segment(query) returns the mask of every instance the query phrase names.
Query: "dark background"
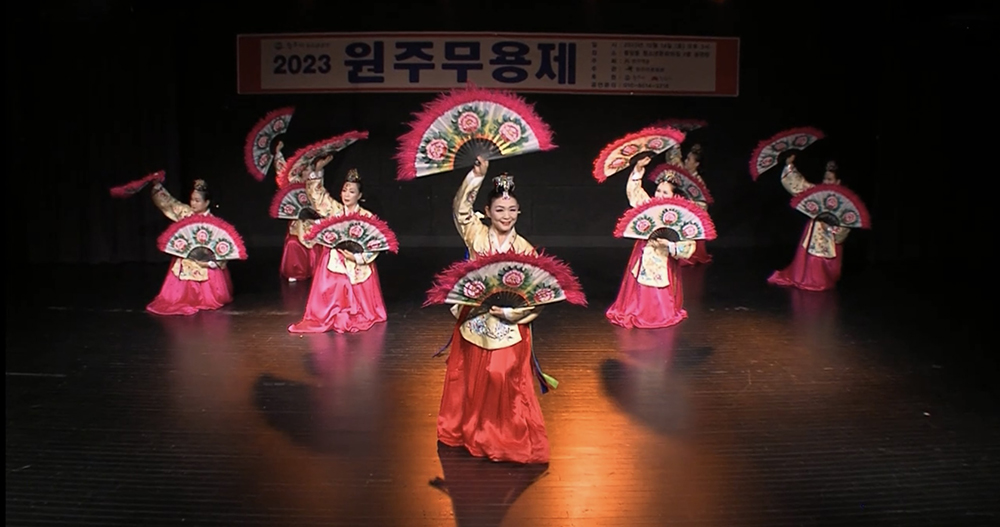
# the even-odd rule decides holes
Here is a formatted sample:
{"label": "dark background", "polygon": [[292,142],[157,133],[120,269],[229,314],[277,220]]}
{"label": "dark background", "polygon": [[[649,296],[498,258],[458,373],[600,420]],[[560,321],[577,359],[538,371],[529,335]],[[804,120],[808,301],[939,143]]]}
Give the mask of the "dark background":
{"label": "dark background", "polygon": [[818,126],[829,136],[801,156],[802,172],[815,181],[828,157],[839,160],[844,183],[860,194],[873,214],[874,230],[851,233],[845,254],[853,268],[899,262],[935,269],[943,257],[968,253],[989,207],[976,206],[974,199],[985,181],[986,89],[992,89],[994,24],[975,3],[905,4],[905,8],[879,2],[756,2],[742,1],[507,3],[441,2],[144,2],[96,1],[22,4],[6,15],[8,245],[26,262],[86,263],[167,261],[154,247],[155,238],[168,224],[144,193],[130,200],[111,200],[108,188],[162,168],[168,172],[167,189],[184,201],[194,178],[207,178],[215,193],[216,214],[235,224],[251,251],[279,249],[287,223],[269,218],[266,211],[275,190],[273,177],[256,183],[243,166],[242,147],[248,129],[267,111],[285,105],[297,106],[290,133],[284,137],[287,155],[307,143],[350,130],[369,130],[371,139],[353,145],[329,167],[328,187],[335,193],[346,169],[357,166],[366,182],[367,207],[385,218],[401,238],[403,248],[461,244],[450,223],[449,206],[462,174],[443,174],[408,183],[396,182],[392,156],[410,115],[435,94],[241,96],[236,93],[236,35],[242,33],[368,31],[506,31],[728,36],[741,37],[740,94],[737,98],[648,97],[523,94],[553,128],[559,149],[493,163],[516,175],[524,211],[518,231],[538,246],[630,246],[610,236],[615,220],[627,207],[621,179],[599,185],[589,176],[593,159],[606,142],[668,116],[707,119],[710,126],[689,135],[707,150],[702,172],[717,201],[710,210],[721,234],[711,247],[777,251],[790,257],[805,220],[790,208],[776,169],[753,183],[746,169],[756,142],[790,126]]}

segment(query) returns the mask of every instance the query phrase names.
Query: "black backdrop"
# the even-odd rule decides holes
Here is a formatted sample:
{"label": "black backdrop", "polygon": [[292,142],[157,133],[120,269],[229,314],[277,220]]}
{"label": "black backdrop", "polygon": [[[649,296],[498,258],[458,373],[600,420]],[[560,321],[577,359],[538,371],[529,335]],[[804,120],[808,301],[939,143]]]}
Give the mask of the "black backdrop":
{"label": "black backdrop", "polygon": [[343,4],[316,1],[254,2],[90,2],[22,5],[7,17],[7,109],[8,253],[16,247],[20,259],[32,262],[86,263],[164,261],[153,242],[167,223],[144,194],[128,201],[110,200],[106,189],[161,168],[168,171],[167,188],[183,199],[195,177],[208,179],[216,195],[217,214],[236,225],[251,249],[279,248],[286,224],[266,216],[274,181],[254,182],[242,164],[242,142],[249,129],[266,111],[288,104],[298,108],[285,140],[287,153],[304,144],[352,129],[368,130],[372,137],[351,147],[329,167],[336,179],[353,166],[365,177],[367,206],[390,222],[406,247],[460,244],[449,221],[449,203],[461,174],[440,175],[409,183],[396,183],[392,156],[411,113],[435,94],[241,96],[236,93],[236,34],[265,32],[443,30],[617,33],[741,37],[741,92],[738,98],[642,97],[523,94],[554,129],[560,149],[496,162],[516,175],[524,212],[518,230],[541,246],[616,246],[609,232],[626,206],[621,180],[598,185],[589,175],[593,157],[611,139],[665,117],[703,118],[711,125],[690,135],[707,149],[702,171],[717,201],[710,211],[721,233],[714,247],[791,250],[804,225],[772,172],[753,184],[747,172],[748,157],[758,141],[789,126],[821,127],[830,137],[809,150],[801,164],[806,175],[817,179],[827,158],[838,159],[845,183],[861,195],[872,212],[875,230],[851,234],[847,256],[862,265],[907,261],[923,265],[972,240],[987,209],[958,194],[976,187],[984,170],[985,125],[987,77],[991,72],[992,20],[960,9],[960,3],[897,10],[876,2],[738,2],[728,1],[523,3],[428,2]]}

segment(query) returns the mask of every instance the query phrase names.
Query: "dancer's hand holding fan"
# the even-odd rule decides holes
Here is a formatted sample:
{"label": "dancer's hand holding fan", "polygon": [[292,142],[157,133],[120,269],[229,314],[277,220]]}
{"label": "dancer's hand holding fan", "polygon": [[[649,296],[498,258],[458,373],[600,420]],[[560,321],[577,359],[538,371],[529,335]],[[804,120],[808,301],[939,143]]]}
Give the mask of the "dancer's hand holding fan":
{"label": "dancer's hand holding fan", "polygon": [[441,95],[416,115],[409,132],[399,138],[399,151],[395,157],[399,163],[397,180],[406,180],[473,166],[478,156],[488,160],[554,149],[551,132],[547,124],[536,114],[531,105],[513,93],[471,87]]}

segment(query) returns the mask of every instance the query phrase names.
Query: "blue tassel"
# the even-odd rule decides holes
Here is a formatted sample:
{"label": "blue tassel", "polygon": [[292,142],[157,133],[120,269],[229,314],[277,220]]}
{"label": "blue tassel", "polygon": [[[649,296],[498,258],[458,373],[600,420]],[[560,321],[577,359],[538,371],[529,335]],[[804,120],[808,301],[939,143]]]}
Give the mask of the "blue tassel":
{"label": "blue tassel", "polygon": [[544,396],[550,389],[556,389],[558,385],[558,381],[554,378],[544,373],[541,368],[534,350],[534,341],[532,329],[532,326],[529,322],[529,333],[531,341],[530,351],[533,365],[533,370],[537,379],[539,380],[541,392]]}

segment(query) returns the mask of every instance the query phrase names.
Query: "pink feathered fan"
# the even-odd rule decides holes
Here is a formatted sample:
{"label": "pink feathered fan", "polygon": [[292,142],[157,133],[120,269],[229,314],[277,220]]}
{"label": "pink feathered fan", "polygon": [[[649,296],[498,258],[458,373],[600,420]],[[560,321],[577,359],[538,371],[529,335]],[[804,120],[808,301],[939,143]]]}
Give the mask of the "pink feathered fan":
{"label": "pink feathered fan", "polygon": [[535,112],[532,105],[513,93],[469,87],[442,95],[424,107],[411,124],[411,130],[399,138],[397,180],[406,180],[472,166],[477,156],[493,159],[549,150],[556,148],[552,141],[552,133],[548,126]]}
{"label": "pink feathered fan", "polygon": [[783,131],[758,144],[752,155],[749,163],[751,176],[755,180],[764,172],[777,165],[779,156],[784,152],[792,150],[803,150],[825,136],[821,130],[811,127],[801,127]]}
{"label": "pink feathered fan", "polygon": [[620,172],[631,164],[632,160],[638,155],[646,153],[659,154],[679,145],[684,141],[685,134],[679,130],[666,127],[648,127],[638,132],[630,134],[618,139],[607,145],[593,163],[593,176],[598,182],[602,183],[609,177]]}
{"label": "pink feathered fan", "polygon": [[203,261],[244,260],[248,257],[242,238],[232,225],[214,216],[195,214],[174,223],[157,238],[158,249],[172,256]]}
{"label": "pink feathered fan", "polygon": [[713,240],[717,237],[716,229],[708,213],[689,200],[675,197],[671,198],[654,198],[640,206],[632,208],[619,219],[613,235],[618,238],[647,239],[654,237],[664,237],[671,241],[688,240]]}
{"label": "pink feathered fan", "polygon": [[319,214],[313,208],[306,192],[306,183],[298,183],[289,185],[283,188],[279,189],[273,198],[269,211],[271,218],[290,220],[305,219],[315,220],[320,218]]}
{"label": "pink feathered fan", "polygon": [[487,305],[502,307],[520,307],[541,305],[564,301],[581,306],[587,305],[584,293],[577,279],[568,265],[551,256],[540,254],[536,256],[512,253],[497,253],[472,260],[464,260],[454,263],[435,277],[435,285],[428,291],[424,306],[443,304],[478,306]]}
{"label": "pink feathered fan", "polygon": [[165,171],[161,170],[136,180],[110,189],[110,195],[115,198],[122,199],[130,197],[134,195],[151,183],[162,183],[165,178]]}
{"label": "pink feathered fan", "polygon": [[271,150],[271,144],[277,136],[286,132],[294,113],[294,107],[287,107],[271,111],[258,121],[248,134],[246,138],[244,150],[244,161],[249,172],[258,182],[263,180],[274,160],[274,156]]}
{"label": "pink feathered fan", "polygon": [[386,223],[377,217],[354,213],[340,216],[331,216],[313,225],[306,237],[326,247],[343,249],[354,253],[387,251],[397,253],[399,245],[396,236]]}
{"label": "pink feathered fan", "polygon": [[853,192],[841,185],[817,185],[795,196],[790,203],[791,207],[801,212],[811,218],[831,225],[855,229],[871,229],[871,222],[869,213],[863,201]]}
{"label": "pink feathered fan", "polygon": [[699,179],[690,174],[687,170],[682,167],[671,164],[660,164],[649,170],[647,178],[658,185],[664,178],[675,179],[677,187],[682,191],[693,201],[701,201],[708,204],[715,203],[706,185]]}
{"label": "pink feathered fan", "polygon": [[280,189],[290,184],[302,182],[307,175],[303,172],[316,160],[343,150],[361,139],[367,139],[369,135],[367,131],[352,131],[347,133],[332,137],[297,150],[293,156],[289,158],[283,170],[277,174],[277,184]]}

